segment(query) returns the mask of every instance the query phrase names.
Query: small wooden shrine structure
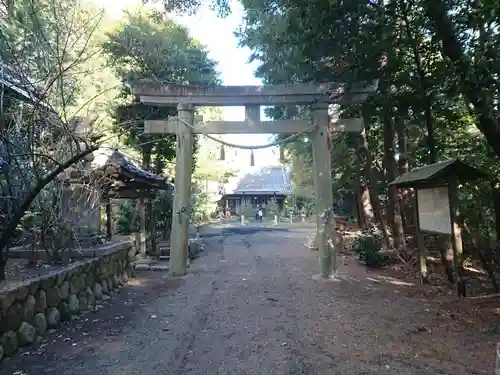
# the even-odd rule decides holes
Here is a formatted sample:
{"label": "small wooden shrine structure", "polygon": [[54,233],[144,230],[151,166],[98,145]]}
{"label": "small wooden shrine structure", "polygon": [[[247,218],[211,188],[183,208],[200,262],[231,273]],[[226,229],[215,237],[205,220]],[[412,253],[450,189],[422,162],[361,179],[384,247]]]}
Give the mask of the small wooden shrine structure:
{"label": "small wooden shrine structure", "polygon": [[[106,237],[109,241],[113,236],[112,222],[112,200],[119,199],[129,199],[138,200],[138,214],[140,218],[140,230],[136,237],[137,246],[141,253],[146,253],[146,225],[144,200],[154,198],[156,190],[160,189],[165,190],[170,189],[171,185],[164,178],[142,168],[129,156],[117,150],[103,148],[96,151],[83,161],[83,166],[69,168],[66,172],[60,175],[57,180],[67,186],[66,202],[62,202],[63,211],[61,215],[79,215],[79,212],[86,211],[86,222],[91,222],[93,228],[99,228],[101,224],[99,205],[104,203],[106,214]],[[93,199],[82,199],[82,193],[73,193],[80,188],[85,196],[98,197]],[[153,242],[155,233],[151,233]]]}
{"label": "small wooden shrine structure", "polygon": [[[154,198],[156,194],[156,190],[166,190],[171,188],[166,179],[141,167],[129,156],[117,150],[99,150],[94,160],[94,164],[103,176],[100,184],[102,191],[102,200],[106,206],[106,233],[109,240],[112,236],[112,205],[111,203],[113,199],[130,199],[139,200],[138,208],[140,220],[140,229],[138,241],[138,246],[141,253],[145,253],[146,221],[145,216],[145,207],[144,200]],[[155,233],[151,233],[153,242],[155,242]]]}

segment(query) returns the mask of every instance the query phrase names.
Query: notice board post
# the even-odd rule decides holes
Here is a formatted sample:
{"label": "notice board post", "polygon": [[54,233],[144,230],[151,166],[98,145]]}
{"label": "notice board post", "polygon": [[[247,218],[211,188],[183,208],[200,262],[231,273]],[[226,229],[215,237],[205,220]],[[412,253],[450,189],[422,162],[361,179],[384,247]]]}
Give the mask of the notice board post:
{"label": "notice board post", "polygon": [[[454,276],[457,288],[457,295],[464,296],[460,274],[462,247],[461,227],[459,223],[459,214],[458,191],[459,183],[474,180],[486,175],[474,167],[468,165],[457,159],[449,160],[414,169],[394,180],[388,185],[400,188],[415,188],[416,204],[417,239],[419,254],[420,270],[426,269],[425,258],[426,250],[422,238],[421,233],[444,234],[450,236],[453,256],[452,260]],[[424,275],[420,275],[422,280]]]}

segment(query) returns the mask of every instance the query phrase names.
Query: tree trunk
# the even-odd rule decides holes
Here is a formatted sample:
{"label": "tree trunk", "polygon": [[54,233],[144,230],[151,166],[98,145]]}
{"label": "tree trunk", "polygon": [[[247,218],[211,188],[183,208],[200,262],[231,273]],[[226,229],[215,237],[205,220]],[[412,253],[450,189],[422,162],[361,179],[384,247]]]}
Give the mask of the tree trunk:
{"label": "tree trunk", "polygon": [[[157,219],[156,212],[155,208],[151,204],[150,211],[150,221],[151,243],[151,253],[155,255],[161,255],[157,247]],[[155,164],[155,173],[160,176],[162,171],[162,166],[159,149],[156,153]]]}
{"label": "tree trunk", "polygon": [[[368,191],[367,189],[363,171],[361,168],[358,168],[356,174],[356,185],[355,196],[357,219],[358,225],[360,229],[364,230],[368,229],[373,226],[373,211]],[[363,157],[362,153],[363,149],[359,146],[355,155],[361,165],[363,165]]]}
{"label": "tree trunk", "polygon": [[500,249],[500,182],[494,182],[492,185],[492,197],[494,209],[495,218],[496,240],[496,251],[497,253]]}
{"label": "tree trunk", "polygon": [[[364,173],[367,183],[367,189],[375,219],[381,230],[384,237],[385,243],[388,249],[393,247],[391,239],[388,233],[386,224],[382,216],[380,203],[376,194],[377,180],[375,173],[375,169],[373,165],[373,158],[370,151],[366,134],[366,130],[362,130],[361,137],[360,154],[364,154],[365,159],[364,162]],[[369,122],[371,120],[365,118],[365,127]]]}
{"label": "tree trunk", "polygon": [[432,20],[435,35],[441,42],[443,54],[448,58],[455,67],[456,75],[460,90],[467,102],[473,106],[476,117],[476,125],[485,137],[488,143],[497,155],[500,155],[500,125],[495,116],[495,105],[492,104],[490,93],[496,91],[487,80],[492,78],[490,72],[478,71],[479,67],[473,65],[470,59],[465,53],[459,41],[453,24],[448,11],[446,2],[443,0],[424,0],[423,4],[425,13]]}
{"label": "tree trunk", "polygon": [[[388,186],[388,204],[387,211],[388,221],[392,232],[395,248],[402,251],[405,247],[404,233],[398,196],[398,189],[394,186]],[[389,108],[385,108],[383,122],[384,120],[384,162],[386,174],[386,180],[388,184],[396,179],[395,139],[394,124],[389,112]]]}
{"label": "tree trunk", "polygon": [[422,63],[422,57],[416,41],[410,27],[410,22],[408,18],[408,7],[406,4],[403,13],[408,39],[413,53],[413,58],[417,72],[418,82],[418,93],[422,100],[427,133],[427,138],[426,143],[429,153],[430,164],[437,163],[437,153],[433,119],[432,112],[432,100],[429,92],[429,85],[427,81],[425,70]]}
{"label": "tree trunk", "polygon": [[379,199],[377,195],[377,180],[375,171],[375,167],[372,165],[373,161],[372,157],[370,155],[369,160],[369,165],[368,161],[365,167],[365,171],[367,183],[367,189],[369,194],[374,216],[375,220],[382,232],[387,249],[392,249],[394,246],[392,239],[389,234],[387,226],[382,213],[381,205]]}
{"label": "tree trunk", "polygon": [[[396,131],[398,151],[398,170],[399,176],[406,174],[409,170],[405,125],[404,120],[401,114],[397,114],[395,118]],[[414,222],[414,212],[415,205],[411,201],[411,195],[409,189],[404,188],[399,190],[399,202],[403,229],[403,233],[405,233],[407,228]]]}
{"label": "tree trunk", "polygon": [[[409,26],[409,21],[407,12],[408,8],[405,6],[403,13],[405,20],[407,34],[411,45],[415,64],[419,81],[418,91],[422,100],[427,134],[426,144],[429,154],[429,163],[433,164],[437,162],[438,157],[435,136],[435,126],[432,111],[432,100],[429,92],[429,85],[427,81],[426,74],[422,63],[422,59],[420,51]],[[452,260],[453,256],[450,252],[452,248],[450,236],[440,236],[438,241],[442,263],[448,278],[450,282],[454,283],[454,276]],[[436,7],[438,13],[443,9],[437,9],[445,5],[442,3]],[[424,0],[425,6],[428,7],[429,0]],[[425,257],[421,253],[421,258]],[[435,3],[442,2],[440,0]],[[430,10],[426,9],[427,13]]]}
{"label": "tree trunk", "polygon": [[[383,145],[384,153],[383,162],[385,173],[386,182],[387,184],[391,182],[395,179],[395,165],[394,142],[394,128],[390,113],[390,109],[384,106],[383,111]],[[396,203],[394,199],[394,192],[397,196],[397,188],[388,187],[387,192],[387,210],[386,214],[388,223],[394,237],[395,231],[395,207]],[[397,242],[396,237],[394,239],[396,244]]]}
{"label": "tree trunk", "polygon": [[360,229],[365,230],[367,229],[367,225],[363,211],[362,201],[361,196],[361,183],[359,180],[357,183],[357,187],[355,191],[356,216],[357,220],[356,221]]}
{"label": "tree trunk", "polygon": [[8,259],[6,252],[2,252],[4,253],[0,254],[0,282],[4,282],[6,279],[6,267]]}
{"label": "tree trunk", "polygon": [[361,208],[360,212],[362,217],[363,217],[364,227],[363,229],[371,229],[375,227],[375,220],[374,211],[371,202],[369,191],[366,183],[366,179],[364,177],[363,180],[360,184],[360,208]]}

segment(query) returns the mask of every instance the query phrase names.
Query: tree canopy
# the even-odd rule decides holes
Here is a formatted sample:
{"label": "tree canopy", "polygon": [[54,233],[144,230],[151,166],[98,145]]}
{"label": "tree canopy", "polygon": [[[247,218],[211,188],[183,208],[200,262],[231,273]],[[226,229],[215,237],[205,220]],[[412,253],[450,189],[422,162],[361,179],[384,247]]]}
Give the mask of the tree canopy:
{"label": "tree canopy", "polygon": [[115,132],[123,135],[124,144],[145,152],[145,165],[151,163],[151,155],[155,154],[160,164],[172,159],[175,155],[175,135],[170,135],[155,136],[144,134],[143,121],[147,119],[164,119],[176,113],[176,108],[164,107],[149,107],[142,104],[132,102],[130,98],[129,83],[142,79],[183,84],[205,84],[218,82],[218,74],[215,69],[216,62],[208,58],[208,51],[198,41],[190,37],[186,29],[172,21],[168,16],[163,13],[152,10],[143,10],[136,12],[125,12],[124,17],[116,28],[108,34],[108,39],[104,44],[103,48],[108,58],[109,65],[117,75],[123,83],[121,96],[123,103],[116,108],[114,115],[116,122]]}
{"label": "tree canopy", "polygon": [[[120,148],[126,151],[135,150],[135,156],[141,156],[144,167],[162,175],[168,162],[175,157],[175,136],[152,136],[144,134],[143,122],[147,119],[165,118],[176,113],[176,108],[152,108],[133,101],[129,87],[131,82],[140,79],[180,83],[218,83],[217,63],[210,59],[206,48],[190,36],[186,29],[173,21],[164,13],[147,9],[126,12],[119,23],[108,19],[103,11],[87,0],[65,0],[61,2],[26,0],[17,0],[0,9],[2,22],[0,29],[0,59],[2,75],[0,109],[0,190],[2,194],[0,214],[0,280],[4,275],[8,248],[16,238],[23,239],[28,232],[36,236],[59,238],[74,235],[83,225],[66,222],[61,210],[64,190],[70,176],[86,176],[92,157],[88,155],[99,148]],[[158,203],[161,214],[157,221],[166,227],[170,216],[171,194],[163,194]],[[72,181],[87,187],[101,183],[87,178],[71,177]],[[36,93],[36,98],[17,94],[18,90]],[[93,204],[98,206],[101,200],[98,196]]]}
{"label": "tree canopy", "polygon": [[[363,106],[343,106],[337,109],[342,117],[361,116],[366,124],[362,134],[334,134],[332,142],[332,173],[335,201],[340,202],[353,195],[364,201],[358,205],[362,225],[374,224],[382,229],[387,247],[405,247],[403,233],[408,233],[413,224],[413,200],[411,191],[398,192],[395,188],[387,189],[387,184],[409,169],[453,157],[459,157],[489,173],[490,179],[460,188],[463,218],[482,242],[496,238],[495,218],[499,217],[498,194],[494,188],[495,204],[491,199],[491,186],[497,185],[500,130],[497,104],[498,88],[498,31],[492,18],[500,9],[495,4],[437,1],[319,1],[243,0],[244,22],[237,32],[241,45],[251,48],[253,60],[260,63],[256,73],[265,83],[324,82],[335,81],[346,82],[379,79],[378,93]],[[312,179],[302,171],[312,169],[311,147],[302,137],[288,144],[296,184],[310,185]],[[307,108],[283,107],[268,111],[273,118],[291,118],[298,115],[307,116]]]}

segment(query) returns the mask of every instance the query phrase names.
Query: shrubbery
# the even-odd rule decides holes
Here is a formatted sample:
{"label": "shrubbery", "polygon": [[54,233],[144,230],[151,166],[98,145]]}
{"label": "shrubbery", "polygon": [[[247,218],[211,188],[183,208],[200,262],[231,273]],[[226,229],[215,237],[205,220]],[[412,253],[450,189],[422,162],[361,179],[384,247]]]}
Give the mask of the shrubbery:
{"label": "shrubbery", "polygon": [[367,267],[374,268],[378,268],[384,266],[384,258],[380,251],[382,250],[383,238],[382,233],[372,230],[366,230],[358,234],[354,240],[353,249],[359,254],[359,258]]}

